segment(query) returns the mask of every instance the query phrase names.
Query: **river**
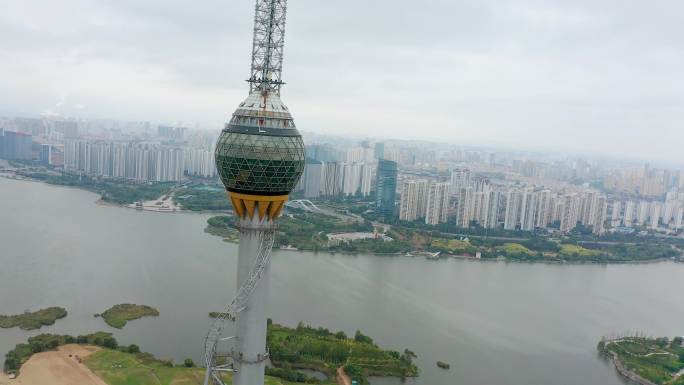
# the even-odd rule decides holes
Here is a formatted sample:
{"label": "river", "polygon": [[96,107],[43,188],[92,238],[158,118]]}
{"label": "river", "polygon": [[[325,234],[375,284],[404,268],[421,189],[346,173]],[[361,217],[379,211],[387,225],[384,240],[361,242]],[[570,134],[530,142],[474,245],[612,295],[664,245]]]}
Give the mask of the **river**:
{"label": "river", "polygon": [[[430,261],[418,258],[275,251],[273,258],[270,316],[278,323],[294,326],[300,321],[352,334],[357,328],[374,338],[381,347],[416,351],[422,375],[406,382],[418,385],[551,385],[622,385],[612,366],[597,357],[596,345],[602,335],[636,330],[655,336],[684,335],[684,265],[671,262],[634,265],[558,265],[450,260]],[[204,335],[209,325],[208,312],[221,309],[234,293],[237,246],[202,232],[208,215],[142,212],[93,204],[98,196],[89,192],[31,182],[0,179],[0,314],[14,314],[51,306],[64,306],[70,314],[52,326],[29,332],[16,329],[0,329],[0,353],[33,335],[45,332],[77,334],[102,330],[111,331],[122,344],[134,343],[162,358],[172,358],[179,362],[188,356],[200,363]],[[158,307],[161,317],[132,321],[122,330],[112,329],[92,315],[124,301]],[[449,371],[435,367],[438,359],[452,364]],[[376,379],[373,385],[398,384],[398,380]]]}

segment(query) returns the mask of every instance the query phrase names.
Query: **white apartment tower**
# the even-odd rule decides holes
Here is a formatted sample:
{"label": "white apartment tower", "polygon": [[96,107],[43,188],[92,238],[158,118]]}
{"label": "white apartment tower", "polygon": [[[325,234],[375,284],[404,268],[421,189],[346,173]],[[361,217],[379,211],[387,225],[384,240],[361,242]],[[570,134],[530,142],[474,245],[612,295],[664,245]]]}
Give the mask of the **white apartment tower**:
{"label": "white apartment tower", "polygon": [[447,182],[442,182],[438,183],[434,183],[430,184],[429,188],[425,221],[426,224],[434,225],[445,222],[447,221],[447,217],[449,198],[449,188],[450,184]]}

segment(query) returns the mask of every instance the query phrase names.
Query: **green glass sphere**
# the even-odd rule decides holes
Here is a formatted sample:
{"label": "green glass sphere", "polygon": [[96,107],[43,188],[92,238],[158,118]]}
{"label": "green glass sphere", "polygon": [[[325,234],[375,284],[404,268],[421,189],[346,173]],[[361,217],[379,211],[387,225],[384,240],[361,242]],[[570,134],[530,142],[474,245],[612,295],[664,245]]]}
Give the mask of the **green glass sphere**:
{"label": "green glass sphere", "polygon": [[295,187],[303,172],[305,161],[305,150],[302,138],[295,126],[290,113],[276,94],[257,91],[242,103],[222,132],[218,140],[215,151],[215,160],[220,178],[228,191],[239,193],[257,195],[288,195]]}

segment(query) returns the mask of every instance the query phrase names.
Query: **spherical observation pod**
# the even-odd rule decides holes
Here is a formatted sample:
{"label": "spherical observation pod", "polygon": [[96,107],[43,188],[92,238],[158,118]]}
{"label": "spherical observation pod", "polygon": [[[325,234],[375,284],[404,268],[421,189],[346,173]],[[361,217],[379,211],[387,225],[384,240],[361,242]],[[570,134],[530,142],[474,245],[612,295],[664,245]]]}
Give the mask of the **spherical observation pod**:
{"label": "spherical observation pod", "polygon": [[[273,206],[273,210],[266,210],[271,218],[278,215],[289,193],[295,188],[304,169],[305,159],[304,143],[287,108],[282,102],[276,93],[268,91],[255,91],[240,105],[220,135],[215,152],[215,159],[219,175],[230,196],[237,214],[241,216],[246,213],[251,217],[255,203],[279,201],[279,207]],[[251,203],[235,201],[240,200],[255,201]]]}

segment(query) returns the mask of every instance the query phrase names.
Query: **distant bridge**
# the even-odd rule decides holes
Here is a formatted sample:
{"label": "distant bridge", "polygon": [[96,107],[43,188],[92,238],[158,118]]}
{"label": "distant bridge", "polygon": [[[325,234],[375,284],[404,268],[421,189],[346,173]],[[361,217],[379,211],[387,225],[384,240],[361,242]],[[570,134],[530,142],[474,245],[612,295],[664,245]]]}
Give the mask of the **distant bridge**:
{"label": "distant bridge", "polygon": [[323,210],[318,207],[312,202],[310,200],[304,199],[302,200],[293,200],[286,202],[286,206],[294,208],[302,209],[308,212],[321,212],[325,211]]}

